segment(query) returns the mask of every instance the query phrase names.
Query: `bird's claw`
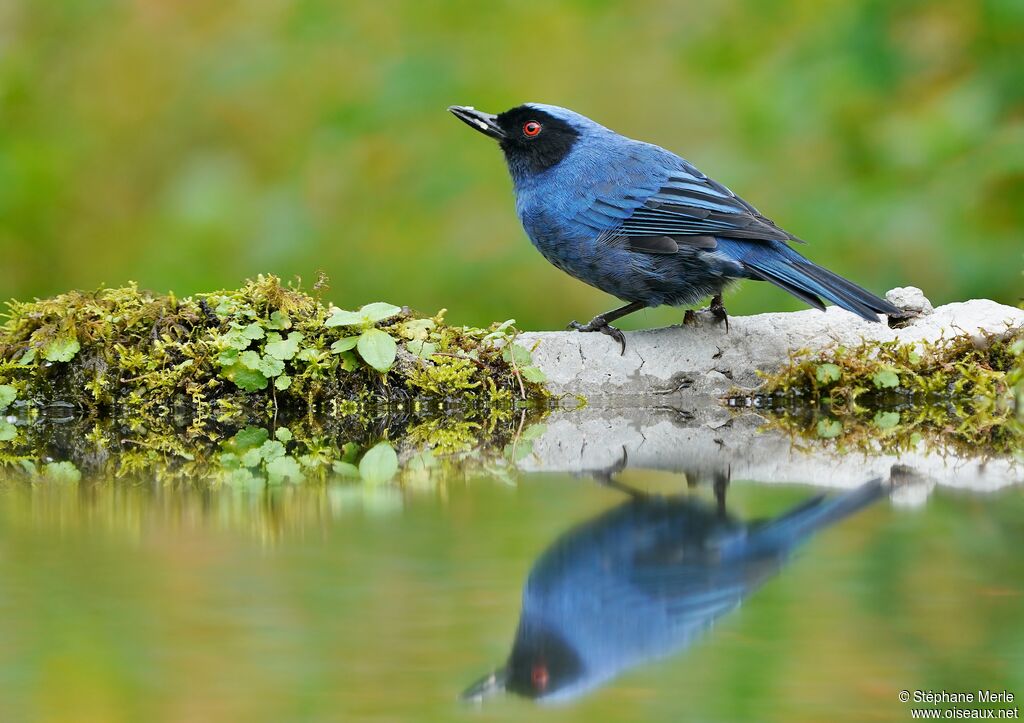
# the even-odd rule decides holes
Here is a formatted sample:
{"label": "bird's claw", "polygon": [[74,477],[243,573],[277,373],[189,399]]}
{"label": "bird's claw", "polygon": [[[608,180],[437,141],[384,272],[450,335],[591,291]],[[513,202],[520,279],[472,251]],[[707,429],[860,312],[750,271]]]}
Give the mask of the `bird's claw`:
{"label": "bird's claw", "polygon": [[720,296],[717,296],[712,299],[709,310],[717,323],[724,323],[727,334],[729,331],[729,322],[727,312]]}
{"label": "bird's claw", "polygon": [[621,330],[611,325],[601,316],[597,316],[588,323],[584,325],[574,320],[567,327],[580,332],[600,332],[611,337],[620,343],[621,348],[620,355],[624,355],[626,344],[624,336]]}
{"label": "bird's claw", "polygon": [[711,304],[707,307],[699,310],[695,310],[689,309],[684,312],[683,325],[688,326],[695,326],[698,322],[698,314],[709,313],[716,323],[724,323],[726,332],[729,333],[729,322],[727,312],[721,300],[713,299]]}

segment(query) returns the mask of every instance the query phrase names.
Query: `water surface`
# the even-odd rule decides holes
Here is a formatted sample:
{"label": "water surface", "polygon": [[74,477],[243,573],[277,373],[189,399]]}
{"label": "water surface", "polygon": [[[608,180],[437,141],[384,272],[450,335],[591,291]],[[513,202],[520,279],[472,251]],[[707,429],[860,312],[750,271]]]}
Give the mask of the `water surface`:
{"label": "water surface", "polygon": [[[473,705],[457,698],[473,681],[504,663],[516,634],[523,585],[535,562],[557,539],[627,501],[627,495],[585,476],[522,474],[512,479],[477,478],[404,489],[337,481],[254,490],[155,487],[144,480],[10,481],[0,484],[0,720],[454,720],[634,720],[641,718],[720,720],[909,719],[909,707],[897,699],[900,689],[1004,690],[1024,695],[1024,563],[1019,553],[1024,534],[1024,501],[1016,487],[977,495],[938,487],[922,506],[907,508],[883,499],[814,535],[736,609],[720,617],[710,631],[664,659],[634,666],[605,684],[560,705],[544,705],[508,694]],[[819,492],[814,487],[733,480],[727,491],[727,512],[738,520],[773,517]],[[689,490],[683,476],[628,468],[615,479],[653,494],[678,496],[714,508],[713,489],[703,484]]]}

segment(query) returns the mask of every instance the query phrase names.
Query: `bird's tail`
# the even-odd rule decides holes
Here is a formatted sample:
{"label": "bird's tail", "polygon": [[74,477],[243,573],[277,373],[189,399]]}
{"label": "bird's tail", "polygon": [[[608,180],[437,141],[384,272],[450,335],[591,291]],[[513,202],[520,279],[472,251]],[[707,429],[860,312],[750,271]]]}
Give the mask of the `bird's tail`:
{"label": "bird's tail", "polygon": [[765,523],[757,531],[756,536],[760,543],[773,548],[790,548],[821,528],[826,527],[847,517],[870,505],[886,494],[889,486],[880,478],[876,478],[852,490],[832,496],[818,495],[792,509],[784,514]]}
{"label": "bird's tail", "polygon": [[719,247],[742,265],[751,278],[767,281],[787,291],[811,306],[824,310],[822,298],[869,321],[878,321],[878,313],[899,317],[903,316],[902,310],[850,281],[810,261],[785,244],[758,242],[735,239],[719,239]]}

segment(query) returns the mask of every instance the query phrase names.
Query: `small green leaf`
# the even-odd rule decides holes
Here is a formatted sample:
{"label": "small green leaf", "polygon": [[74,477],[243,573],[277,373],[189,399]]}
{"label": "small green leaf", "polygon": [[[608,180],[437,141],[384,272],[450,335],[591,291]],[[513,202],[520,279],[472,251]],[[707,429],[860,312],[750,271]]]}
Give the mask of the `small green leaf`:
{"label": "small green leaf", "polygon": [[526,366],[532,364],[532,357],[529,351],[520,345],[514,343],[506,344],[502,352],[502,358],[507,362],[516,364],[518,366]]}
{"label": "small green leaf", "polygon": [[242,337],[252,340],[262,339],[265,335],[263,328],[257,323],[253,322],[243,329],[241,333]]}
{"label": "small green leaf", "polygon": [[265,346],[265,353],[275,358],[283,361],[292,359],[298,351],[299,345],[305,337],[301,332],[291,332],[285,340],[278,340],[268,341]]}
{"label": "small green leaf", "polygon": [[51,482],[60,483],[76,483],[80,481],[81,477],[81,473],[75,465],[69,461],[61,461],[43,465],[42,472],[43,477]]}
{"label": "small green leaf", "polygon": [[876,372],[871,378],[877,389],[890,388],[894,388],[898,387],[900,382],[898,374],[893,368],[883,368]]}
{"label": "small green leaf", "polygon": [[0,385],[0,411],[5,410],[10,404],[14,402],[17,396],[15,388],[9,385]]}
{"label": "small green leaf", "polygon": [[11,441],[17,436],[17,429],[15,425],[3,419],[0,419],[0,442]]}
{"label": "small green leaf", "polygon": [[899,412],[892,411],[888,412],[878,411],[873,419],[873,422],[876,427],[881,430],[886,430],[891,429],[899,425],[901,418]]}
{"label": "small green leaf", "polygon": [[258,370],[269,378],[275,377],[283,373],[285,367],[284,362],[269,355],[264,355],[259,361]]}
{"label": "small green leaf", "polygon": [[244,452],[240,459],[240,462],[243,467],[249,468],[259,465],[262,459],[261,448],[253,448]]}
{"label": "small green leaf", "polygon": [[356,347],[359,337],[357,336],[352,336],[343,338],[333,343],[330,348],[332,353],[336,354],[350,350]]}
{"label": "small green leaf", "polygon": [[218,297],[220,300],[214,310],[217,315],[224,317],[231,315],[235,308],[235,302],[227,297]]}
{"label": "small green leaf", "polygon": [[825,363],[819,365],[816,370],[816,378],[819,383],[826,385],[839,380],[841,376],[840,368],[836,365],[831,363]]}
{"label": "small green leaf", "polygon": [[304,478],[300,466],[295,458],[291,456],[286,455],[277,457],[270,461],[266,466],[267,474],[271,481],[278,481],[286,479],[294,483],[301,482]]}
{"label": "small green leaf", "polygon": [[292,380],[289,375],[281,375],[276,378],[274,385],[276,389],[280,391],[284,391],[291,387]]}
{"label": "small green leaf", "polygon": [[401,308],[384,302],[375,302],[364,306],[357,312],[336,309],[325,323],[326,327],[349,326],[361,326],[368,327],[378,322],[401,313]]}
{"label": "small green leaf", "polygon": [[336,309],[325,323],[325,327],[352,326],[365,325],[367,322],[361,313]]}
{"label": "small green leaf", "polygon": [[355,465],[348,462],[340,461],[335,461],[332,466],[333,472],[341,476],[350,477],[359,477],[359,470]]}
{"label": "small green leaf", "polygon": [[353,352],[343,352],[339,355],[339,359],[342,370],[349,372],[359,369],[360,364],[357,358]]}
{"label": "small green leaf", "polygon": [[399,331],[402,336],[408,339],[425,340],[430,332],[437,326],[432,319],[413,319],[402,323],[399,327]]}
{"label": "small green leaf", "polygon": [[234,324],[232,329],[220,337],[220,342],[223,346],[241,351],[248,348],[251,343],[252,339],[246,336],[243,328]]}
{"label": "small green leaf", "polygon": [[361,308],[359,313],[372,324],[392,317],[402,312],[401,307],[383,302],[375,302],[366,305]]}
{"label": "small green leaf", "polygon": [[248,368],[241,363],[237,363],[228,367],[222,369],[222,376],[233,382],[242,390],[251,392],[261,390],[266,388],[268,384],[267,378],[259,371]]}
{"label": "small green leaf", "polygon": [[394,476],[398,469],[398,460],[396,452],[388,442],[380,442],[365,453],[359,463],[358,469],[361,478],[371,484],[377,484],[387,482]]}
{"label": "small green leaf", "polygon": [[283,443],[287,443],[293,439],[293,435],[288,427],[281,427],[276,430],[275,434],[275,438],[279,441]]}
{"label": "small green leaf", "polygon": [[64,337],[51,341],[47,346],[43,348],[43,356],[47,361],[54,362],[69,362],[73,359],[80,349],[80,345],[77,339],[73,337]]}
{"label": "small green leaf", "polygon": [[409,351],[420,358],[429,359],[432,355],[436,353],[436,344],[419,339],[414,339],[407,342],[406,346]]}
{"label": "small green leaf", "polygon": [[230,446],[237,451],[258,447],[264,443],[269,437],[269,433],[267,429],[261,427],[249,426],[239,431],[230,441]]}
{"label": "small green leaf", "polygon": [[36,354],[36,350],[30,347],[21,357],[17,363],[20,366],[27,366],[34,362]]}
{"label": "small green leaf", "polygon": [[251,350],[240,353],[238,359],[239,363],[246,368],[252,370],[259,370],[260,368],[261,358],[258,352]]}
{"label": "small green leaf", "polygon": [[387,372],[393,363],[397,352],[397,346],[394,340],[385,332],[374,327],[363,332],[358,339],[357,348],[360,355],[367,364],[381,372]]}
{"label": "small green leaf", "polygon": [[267,440],[259,449],[260,454],[265,461],[269,462],[282,456],[286,453],[285,448],[281,441],[273,440]]}
{"label": "small green leaf", "polygon": [[520,372],[523,378],[532,383],[543,383],[547,381],[547,378],[545,374],[539,367],[532,365],[520,367]]}
{"label": "small green leaf", "polygon": [[822,419],[817,422],[816,428],[817,436],[823,439],[829,439],[837,437],[841,434],[843,427],[842,422],[832,419]]}
{"label": "small green leaf", "polygon": [[281,330],[286,330],[292,327],[292,323],[288,315],[280,311],[275,311],[271,314],[269,322],[265,325],[268,329]]}
{"label": "small green leaf", "polygon": [[253,474],[249,469],[241,468],[232,471],[226,480],[229,485],[241,489],[261,490],[264,486],[264,480],[260,477]]}

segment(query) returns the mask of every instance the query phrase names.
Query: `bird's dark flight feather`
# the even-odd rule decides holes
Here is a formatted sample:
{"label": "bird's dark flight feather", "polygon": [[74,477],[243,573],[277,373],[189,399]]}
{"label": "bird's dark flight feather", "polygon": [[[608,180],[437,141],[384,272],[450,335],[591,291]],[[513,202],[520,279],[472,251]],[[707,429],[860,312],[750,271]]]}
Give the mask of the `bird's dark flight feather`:
{"label": "bird's dark flight feather", "polygon": [[[641,193],[626,197],[613,193],[598,198],[591,208],[603,215],[623,219],[614,228],[605,232],[606,239],[628,237],[631,248],[641,253],[665,253],[660,250],[649,250],[647,244],[634,242],[635,237],[668,236],[681,245],[715,249],[715,245],[694,244],[685,237],[697,236],[735,238],[770,241],[801,242],[798,238],[782,229],[724,186],[703,174],[684,160],[680,167],[674,171],[657,191],[648,195]],[[628,199],[636,199],[632,208]]]}

